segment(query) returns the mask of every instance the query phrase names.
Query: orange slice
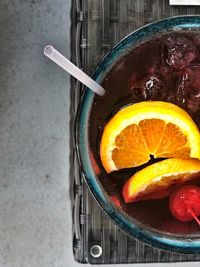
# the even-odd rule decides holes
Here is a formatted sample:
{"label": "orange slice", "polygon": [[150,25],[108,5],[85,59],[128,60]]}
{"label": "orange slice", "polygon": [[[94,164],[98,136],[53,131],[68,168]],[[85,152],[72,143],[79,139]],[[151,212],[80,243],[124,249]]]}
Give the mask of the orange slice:
{"label": "orange slice", "polygon": [[141,102],[127,106],[116,113],[106,125],[103,132],[100,145],[100,155],[102,163],[107,173],[120,169],[134,167],[141,165],[149,161],[151,154],[156,158],[169,158],[173,157],[184,158],[196,158],[200,159],[200,134],[197,127],[189,115],[184,110],[173,104],[159,101],[150,101],[148,102]]}
{"label": "orange slice", "polygon": [[187,181],[195,178],[200,175],[200,160],[194,159],[181,159],[174,158],[170,159],[167,159],[153,164],[139,171],[130,178],[124,185],[122,194],[126,203],[132,202],[144,199],[151,199],[162,198],[168,196],[170,192],[169,189],[172,185],[177,184],[181,184]]}

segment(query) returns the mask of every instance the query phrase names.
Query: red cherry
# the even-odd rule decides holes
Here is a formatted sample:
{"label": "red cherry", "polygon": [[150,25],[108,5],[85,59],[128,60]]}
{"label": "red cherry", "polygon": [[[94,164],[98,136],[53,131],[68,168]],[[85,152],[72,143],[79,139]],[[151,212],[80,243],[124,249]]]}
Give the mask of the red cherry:
{"label": "red cherry", "polygon": [[200,187],[192,185],[187,185],[182,187],[181,187],[174,191],[171,195],[169,204],[170,210],[173,216],[177,219],[181,221],[190,221],[194,219],[196,220],[199,225],[200,225],[200,220],[197,218],[200,214]]}

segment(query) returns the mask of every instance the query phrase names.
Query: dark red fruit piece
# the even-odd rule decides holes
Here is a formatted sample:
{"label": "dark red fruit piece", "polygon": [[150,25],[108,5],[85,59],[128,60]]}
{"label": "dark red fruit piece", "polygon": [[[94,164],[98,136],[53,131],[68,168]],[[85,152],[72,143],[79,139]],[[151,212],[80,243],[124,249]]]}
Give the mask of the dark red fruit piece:
{"label": "dark red fruit piece", "polygon": [[199,221],[197,217],[200,215],[200,187],[192,185],[187,185],[182,187],[181,187],[174,191],[171,196],[169,204],[170,210],[173,216],[177,219],[181,221],[190,221],[194,219],[199,223]]}
{"label": "dark red fruit piece", "polygon": [[168,36],[167,36],[162,45],[162,55],[164,59],[165,62],[171,67],[176,70],[185,68],[191,62],[197,57],[198,53],[197,49],[192,43],[192,42],[183,36],[176,34],[172,34]]}
{"label": "dark red fruit piece", "polygon": [[121,204],[119,200],[116,196],[111,196],[110,198],[113,203],[118,207],[121,207]]}
{"label": "dark red fruit piece", "polygon": [[157,75],[150,74],[148,75],[147,75],[142,79],[134,83],[132,83],[131,88],[133,95],[139,100],[159,100],[163,99],[166,95],[166,90],[163,82],[159,76]]}

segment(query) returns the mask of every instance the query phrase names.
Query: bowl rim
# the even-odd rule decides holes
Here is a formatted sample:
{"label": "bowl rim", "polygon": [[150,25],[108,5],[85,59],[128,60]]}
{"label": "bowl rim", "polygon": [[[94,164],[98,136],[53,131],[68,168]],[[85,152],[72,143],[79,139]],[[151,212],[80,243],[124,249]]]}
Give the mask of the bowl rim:
{"label": "bowl rim", "polygon": [[[102,187],[96,178],[90,159],[88,145],[88,116],[92,103],[93,98],[95,94],[89,88],[84,88],[78,108],[74,124],[75,144],[76,151],[78,158],[79,166],[83,174],[84,179],[89,189],[97,203],[104,212],[118,227],[129,235],[149,245],[172,252],[185,253],[200,253],[200,236],[192,236],[185,240],[183,235],[178,235],[163,233],[147,227],[139,223],[133,223],[133,219],[113,205],[103,192]],[[103,71],[117,62],[119,59],[114,62],[115,53],[119,52],[122,57],[122,50],[127,51],[131,38],[134,37],[140,41],[144,41],[146,36],[152,36],[149,32],[153,32],[154,36],[160,32],[161,34],[170,30],[175,31],[186,29],[191,29],[200,28],[200,15],[186,15],[182,16],[176,16],[156,21],[148,24],[132,32],[126,36],[108,51],[105,56],[101,59],[91,77],[98,82],[102,81]]]}

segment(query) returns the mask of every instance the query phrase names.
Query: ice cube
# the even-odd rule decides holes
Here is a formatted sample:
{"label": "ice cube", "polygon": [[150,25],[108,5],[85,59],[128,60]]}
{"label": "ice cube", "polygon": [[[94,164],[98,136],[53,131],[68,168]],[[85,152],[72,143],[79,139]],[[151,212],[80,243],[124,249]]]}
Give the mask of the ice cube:
{"label": "ice cube", "polygon": [[134,83],[132,83],[131,89],[134,96],[138,99],[142,101],[143,100],[159,100],[163,99],[166,95],[166,90],[163,82],[159,76],[159,75],[148,74],[142,79]]}
{"label": "ice cube", "polygon": [[178,83],[176,94],[176,98],[177,104],[181,106],[186,109],[189,113],[193,113],[197,112],[200,108],[200,65],[193,65],[195,66],[191,66],[185,70],[180,79]]}
{"label": "ice cube", "polygon": [[185,37],[177,34],[171,34],[166,37],[162,44],[162,57],[164,58],[164,62],[165,62],[174,69],[182,69],[184,68],[197,57],[198,53],[197,49],[192,42]]}
{"label": "ice cube", "polygon": [[197,112],[197,111],[200,107],[200,88],[196,89],[191,90],[190,97],[188,97],[187,103],[187,107],[189,110],[189,111],[193,113]]}
{"label": "ice cube", "polygon": [[189,80],[188,76],[188,72],[187,71],[183,73],[180,77],[178,81],[177,89],[176,94],[176,100],[178,105],[184,107],[186,106],[187,89],[188,85],[188,80]]}

